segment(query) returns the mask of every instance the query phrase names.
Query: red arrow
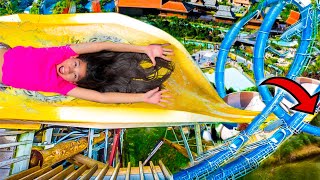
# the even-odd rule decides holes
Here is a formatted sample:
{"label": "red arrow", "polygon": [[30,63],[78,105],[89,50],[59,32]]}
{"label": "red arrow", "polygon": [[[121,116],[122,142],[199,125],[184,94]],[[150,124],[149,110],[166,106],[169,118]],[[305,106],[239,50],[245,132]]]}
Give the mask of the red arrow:
{"label": "red arrow", "polygon": [[317,101],[318,103],[319,94],[320,92],[316,93],[315,95],[311,96],[309,94],[301,85],[294,81],[293,80],[282,77],[274,77],[266,80],[261,83],[260,85],[274,85],[279,87],[285,90],[291,94],[298,102],[298,104],[291,108],[291,109],[303,112],[310,114],[314,114],[316,109]]}

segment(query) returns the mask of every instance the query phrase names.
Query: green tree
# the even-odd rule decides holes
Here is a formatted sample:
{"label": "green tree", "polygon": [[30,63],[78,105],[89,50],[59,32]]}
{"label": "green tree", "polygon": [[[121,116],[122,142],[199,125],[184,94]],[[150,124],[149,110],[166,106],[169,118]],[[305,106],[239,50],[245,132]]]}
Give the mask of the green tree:
{"label": "green tree", "polygon": [[5,0],[0,0],[0,15],[7,15],[14,14],[24,11],[19,9],[19,5],[20,1],[18,0],[9,0],[11,1]]}

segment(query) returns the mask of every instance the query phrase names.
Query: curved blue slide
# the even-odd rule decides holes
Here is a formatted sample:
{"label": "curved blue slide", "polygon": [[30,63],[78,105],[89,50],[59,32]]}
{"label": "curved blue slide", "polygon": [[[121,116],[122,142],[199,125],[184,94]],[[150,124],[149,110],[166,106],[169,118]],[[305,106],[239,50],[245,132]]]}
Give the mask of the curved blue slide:
{"label": "curved blue slide", "polygon": [[280,37],[281,40],[286,41],[291,41],[291,38],[295,35],[300,35],[303,29],[304,29],[303,25],[303,21],[301,20],[299,21],[286,30]]}
{"label": "curved blue slide", "polygon": [[[293,80],[301,73],[308,62],[316,32],[312,31],[317,24],[318,10],[307,0],[303,1],[297,0],[293,1],[289,0],[274,1],[270,0],[266,0],[259,3],[257,7],[236,23],[229,31],[226,35],[221,45],[216,66],[216,83],[217,91],[222,98],[226,95],[224,84],[224,71],[227,57],[234,40],[237,36],[244,25],[257,13],[267,6],[272,5],[265,18],[269,20],[263,22],[258,33],[254,53],[254,74],[256,83],[266,107],[252,122],[247,129],[242,132],[228,145],[223,146],[222,150],[210,158],[192,167],[182,171],[174,175],[174,179],[192,179],[202,177],[209,179],[223,179],[240,177],[244,175],[258,167],[260,162],[274,152],[278,146],[294,133],[298,133],[302,131],[318,136],[320,135],[320,128],[312,126],[303,122],[303,119],[308,115],[297,112],[292,115],[283,110],[279,105],[284,95],[282,90],[273,98],[271,94],[266,86],[258,86],[265,80],[264,73],[264,59],[269,33],[275,20],[287,3],[293,3],[298,6],[301,14],[301,21],[303,28],[301,34],[301,38],[300,45],[298,49],[293,63],[286,77]],[[282,120],[285,125],[279,128],[270,138],[265,141],[257,148],[250,152],[245,153],[235,160],[222,167],[221,166],[233,158],[248,140],[250,136],[258,130],[260,126],[271,113],[275,114]],[[320,90],[319,86],[316,92]]]}

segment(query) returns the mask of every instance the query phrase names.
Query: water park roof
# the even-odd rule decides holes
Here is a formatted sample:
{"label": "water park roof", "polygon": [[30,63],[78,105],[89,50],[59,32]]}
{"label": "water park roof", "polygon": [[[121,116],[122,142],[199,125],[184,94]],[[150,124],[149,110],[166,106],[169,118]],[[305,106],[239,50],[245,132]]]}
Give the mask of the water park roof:
{"label": "water park roof", "polygon": [[214,17],[218,17],[231,19],[235,19],[235,18],[232,13],[231,11],[231,7],[230,6],[220,5],[219,4],[218,10],[214,16]]}
{"label": "water park roof", "polygon": [[219,5],[218,10],[221,11],[231,11],[231,6],[221,5]]}
{"label": "water park roof", "polygon": [[239,4],[250,5],[250,1],[248,0],[234,0],[233,3],[235,4]]}
{"label": "water park roof", "polygon": [[235,6],[231,8],[231,11],[238,17],[242,17],[246,14],[247,10],[247,9],[241,6]]}
{"label": "water park roof", "polygon": [[167,3],[166,1],[166,3],[162,5],[161,10],[173,11],[178,12],[182,12],[186,13],[190,12],[193,8],[191,5],[183,2],[168,1]]}
{"label": "water park roof", "polygon": [[[226,69],[225,70],[225,87],[228,89],[232,87],[234,90],[239,91],[255,86],[249,79],[238,70],[234,68],[228,68]],[[215,84],[215,76],[216,75],[207,73],[204,75],[206,75],[209,81]]]}
{"label": "water park roof", "polygon": [[217,2],[215,1],[217,0],[204,0],[204,5],[206,6],[210,6],[208,7],[212,6],[215,6]]}
{"label": "water park roof", "polygon": [[211,15],[201,15],[199,18],[199,20],[208,21],[212,21],[213,20],[213,16]]}
{"label": "water park roof", "polygon": [[162,2],[162,0],[138,0],[140,1],[134,0],[118,0],[118,7],[129,7],[146,8],[161,8]]}
{"label": "water park roof", "polygon": [[215,0],[205,0],[201,1],[197,0],[193,0],[190,2],[187,3],[195,6],[208,7],[213,8],[211,7],[216,7],[216,5],[217,1]]}
{"label": "water park roof", "polygon": [[212,52],[207,52],[204,54],[204,58],[205,57],[211,58],[216,56],[216,53]]}
{"label": "water park roof", "polygon": [[286,23],[290,25],[294,24],[298,21],[300,17],[300,13],[295,11],[291,10],[288,18],[286,21]]}

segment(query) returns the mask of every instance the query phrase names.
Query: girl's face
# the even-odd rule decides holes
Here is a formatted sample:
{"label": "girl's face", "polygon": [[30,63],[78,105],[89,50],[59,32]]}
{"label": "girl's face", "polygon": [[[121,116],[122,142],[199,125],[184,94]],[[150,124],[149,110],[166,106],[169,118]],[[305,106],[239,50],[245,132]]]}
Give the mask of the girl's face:
{"label": "girl's face", "polygon": [[72,57],[64,61],[56,66],[57,74],[65,80],[72,83],[76,83],[77,82],[86,76],[86,73],[87,63],[83,61],[76,57]]}

